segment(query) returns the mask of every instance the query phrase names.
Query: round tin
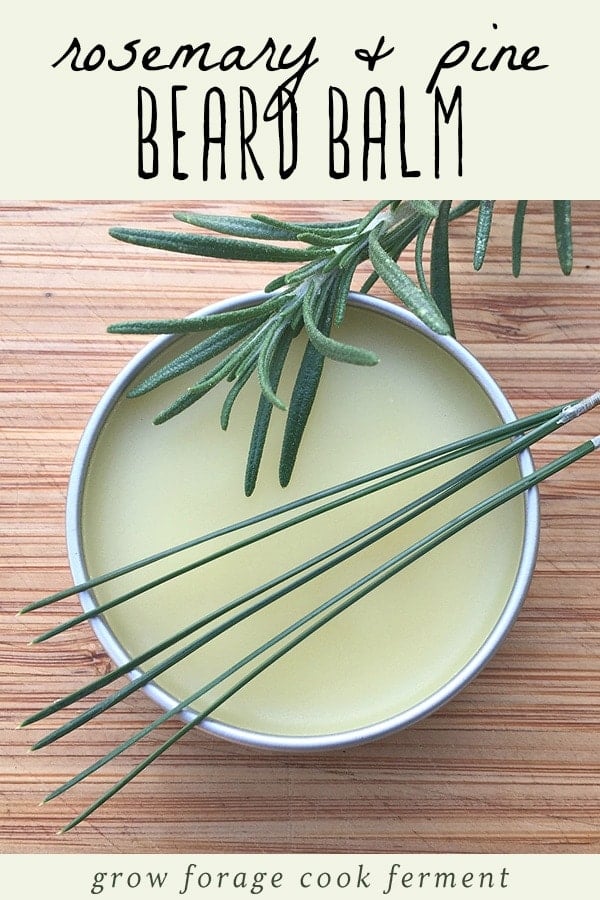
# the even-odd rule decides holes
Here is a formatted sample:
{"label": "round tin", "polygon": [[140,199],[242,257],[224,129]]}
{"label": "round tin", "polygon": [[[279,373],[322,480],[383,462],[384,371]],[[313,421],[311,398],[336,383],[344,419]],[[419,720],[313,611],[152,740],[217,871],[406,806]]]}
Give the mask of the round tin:
{"label": "round tin", "polygon": [[[434,712],[453,697],[475,677],[495,653],[513,624],[527,592],[536,562],[539,534],[539,502],[537,489],[529,489],[524,496],[524,528],[520,559],[514,582],[500,617],[480,648],[457,674],[422,701],[383,721],[335,734],[312,736],[268,735],[229,725],[212,718],[205,719],[200,727],[223,738],[258,747],[286,750],[317,750],[347,746],[378,738],[413,724]],[[135,379],[177,336],[167,335],[155,339],[133,358],[106,391],[85,428],[74,459],[67,496],[66,525],[69,560],[75,584],[88,579],[82,539],[82,501],[88,467],[99,434],[113,408]],[[515,416],[510,404],[487,370],[455,339],[433,333],[420,320],[404,309],[373,297],[353,293],[348,296],[351,304],[389,318],[422,334],[457,360],[484,391],[504,423],[513,421]],[[91,621],[95,634],[115,664],[121,665],[129,661],[128,655],[105,621],[97,617]],[[249,293],[220,302],[204,309],[196,315],[226,311],[262,301],[264,293]],[[143,689],[164,710],[172,709],[179,702],[159,686],[152,683]],[[522,452],[517,459],[520,471],[524,476],[534,471],[530,452]],[[92,590],[79,594],[85,612],[98,606]],[[188,721],[194,716],[193,712],[184,712],[180,717]],[[139,676],[139,671],[133,671],[130,678]]]}

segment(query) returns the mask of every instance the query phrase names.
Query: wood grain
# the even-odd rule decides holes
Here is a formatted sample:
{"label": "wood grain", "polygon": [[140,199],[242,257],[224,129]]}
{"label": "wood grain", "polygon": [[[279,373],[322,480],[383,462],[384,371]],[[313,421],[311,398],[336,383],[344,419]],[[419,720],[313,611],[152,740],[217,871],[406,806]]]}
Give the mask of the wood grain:
{"label": "wood grain", "polygon": [[[230,745],[199,732],[189,736],[81,827],[59,839],[55,831],[141,756],[138,750],[58,801],[38,808],[42,795],[92,761],[128,732],[148,722],[154,709],[148,699],[132,700],[54,747],[30,755],[26,750],[45,727],[15,728],[25,716],[108,667],[108,660],[87,627],[35,648],[27,645],[34,635],[58,619],[54,609],[15,619],[22,605],[69,582],[64,535],[64,505],[70,465],[81,430],[106,386],[143,340],[107,335],[105,325],[122,318],[185,314],[208,302],[261,287],[282,267],[199,260],[119,245],[106,234],[110,224],[171,228],[170,204],[33,202],[0,208],[0,301],[1,307],[0,404],[0,663],[2,700],[0,704],[0,850],[4,852],[365,851],[600,852],[600,504],[598,460],[590,457],[542,488],[543,530],[537,570],[525,607],[509,638],[481,676],[443,710],[416,727],[376,743],[344,751],[302,755],[263,752]],[[575,268],[570,278],[562,277],[555,258],[550,203],[533,203],[526,224],[522,276],[516,281],[509,273],[511,203],[500,204],[484,269],[476,275],[471,269],[473,219],[457,222],[451,241],[458,336],[490,369],[520,414],[582,395],[599,386],[600,310],[600,202],[575,203]],[[368,203],[260,204],[260,210],[297,219],[353,217]],[[535,454],[540,463],[586,434],[600,431],[600,417],[596,414],[543,444]],[[256,211],[258,203],[201,202],[179,205],[238,215]],[[146,745],[152,748],[171,731],[168,725]],[[77,611],[76,601],[66,601],[62,609]]]}

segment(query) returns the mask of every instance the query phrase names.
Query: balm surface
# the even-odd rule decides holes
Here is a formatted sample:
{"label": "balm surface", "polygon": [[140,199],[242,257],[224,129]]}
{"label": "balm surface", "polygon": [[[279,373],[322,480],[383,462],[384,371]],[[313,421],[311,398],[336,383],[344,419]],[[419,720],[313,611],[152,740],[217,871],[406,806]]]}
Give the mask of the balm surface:
{"label": "balm surface", "polygon": [[[483,389],[457,360],[424,336],[387,316],[351,307],[336,338],[373,349],[381,359],[377,366],[366,368],[328,361],[289,488],[279,488],[277,471],[285,414],[275,408],[257,486],[251,499],[243,495],[243,472],[259,389],[249,383],[236,402],[227,434],[219,429],[219,414],[227,384],[161,427],[151,421],[195,377],[180,378],[139,399],[119,399],[101,431],[90,462],[83,495],[82,532],[85,563],[91,577],[327,486],[497,425],[501,419]],[[348,731],[388,719],[430,696],[461,670],[481,647],[504,609],[519,565],[524,531],[523,500],[518,498],[464,530],[343,612],[223,704],[211,717],[239,728],[272,735],[315,736]],[[110,628],[129,656],[139,654],[207,613],[339,542],[465,469],[489,450],[440,467],[213,562],[119,606],[105,616]],[[162,675],[156,682],[178,700],[186,697],[296,619],[440,525],[519,476],[517,463],[511,461],[414,521],[233,628]],[[100,602],[208,553],[213,543],[187,552],[95,590]],[[278,393],[288,400],[304,343],[299,340],[290,355]],[[199,711],[231,681],[192,705]],[[152,364],[154,370],[175,352],[170,349]]]}

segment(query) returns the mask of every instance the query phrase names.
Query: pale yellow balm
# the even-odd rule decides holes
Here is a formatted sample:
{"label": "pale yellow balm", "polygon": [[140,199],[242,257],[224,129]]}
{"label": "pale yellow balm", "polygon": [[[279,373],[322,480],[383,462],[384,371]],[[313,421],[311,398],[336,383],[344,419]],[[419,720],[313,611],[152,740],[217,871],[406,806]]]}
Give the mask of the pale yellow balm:
{"label": "pale yellow balm", "polygon": [[[328,361],[290,486],[283,491],[277,482],[278,461],[285,414],[275,409],[256,491],[250,499],[243,495],[243,471],[259,391],[249,383],[234,406],[228,433],[221,432],[218,419],[226,385],[161,427],[151,421],[194,377],[176,380],[139,399],[122,399],[109,417],[94,450],[83,495],[83,551],[91,576],[335,483],[498,424],[500,419],[486,394],[459,362],[422,335],[383,316],[352,308],[336,338],[373,349],[382,359],[378,366],[366,368]],[[297,647],[219,708],[212,718],[252,732],[290,736],[324,735],[359,729],[403,712],[447,683],[478,652],[503,611],[519,565],[524,529],[523,501],[519,498],[488,515],[388,581]],[[479,457],[472,455],[292,529],[186,575],[112,610],[106,618],[125,651],[134,656],[203,615],[329,547],[452,476]],[[333,569],[244,622],[162,675],[157,682],[176,699],[184,698],[287,625],[445,521],[519,476],[517,464],[512,461],[349,561]],[[302,349],[300,341],[288,360],[279,395],[288,399]],[[143,571],[144,581],[174,567],[174,558]],[[201,548],[176,557],[177,565],[189,562],[209,549]],[[133,587],[141,579],[139,573],[119,581],[119,591]],[[100,602],[114,596],[114,586],[96,590]]]}

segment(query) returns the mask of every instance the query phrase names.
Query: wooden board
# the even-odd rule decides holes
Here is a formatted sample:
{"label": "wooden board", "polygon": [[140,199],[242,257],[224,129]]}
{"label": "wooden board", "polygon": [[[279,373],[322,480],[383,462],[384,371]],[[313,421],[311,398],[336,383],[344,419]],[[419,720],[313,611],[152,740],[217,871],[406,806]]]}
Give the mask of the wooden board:
{"label": "wooden board", "polygon": [[[130,731],[150,721],[154,708],[147,698],[131,700],[59,744],[31,755],[26,750],[46,726],[15,730],[25,716],[107,668],[108,660],[87,625],[43,646],[27,646],[32,637],[60,616],[55,608],[16,620],[15,614],[25,604],[69,582],[64,533],[65,496],[71,461],[82,429],[105,388],[143,340],[107,335],[105,326],[120,319],[185,314],[211,301],[262,287],[282,266],[202,260],[135,248],[112,241],[106,231],[113,223],[169,229],[171,204],[33,202],[0,208],[0,614],[2,618],[0,732],[0,849],[4,852],[223,852],[600,851],[600,504],[598,459],[591,457],[542,487],[543,530],[536,574],[521,616],[504,645],[482,675],[444,709],[417,726],[376,743],[342,751],[301,755],[258,751],[228,744],[199,731],[190,735],[79,828],[60,838],[55,832],[142,755],[138,752],[51,804],[37,806],[46,792],[91,762]],[[473,216],[456,224],[451,245],[458,336],[489,368],[520,414],[584,395],[599,387],[600,309],[600,201],[574,205],[575,265],[570,279],[561,275],[555,256],[550,203],[535,202],[527,219],[522,276],[516,281],[509,273],[511,203],[500,204],[486,264],[479,274],[471,269]],[[241,215],[258,210],[295,219],[355,217],[369,206],[358,202],[278,204],[205,202],[178,205]],[[600,429],[600,415],[594,413],[536,449],[538,463]],[[378,284],[377,293],[389,299],[389,291]],[[62,608],[76,612],[74,599]]]}

